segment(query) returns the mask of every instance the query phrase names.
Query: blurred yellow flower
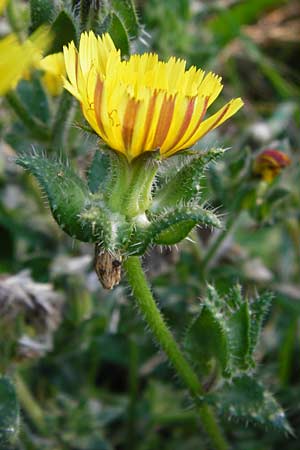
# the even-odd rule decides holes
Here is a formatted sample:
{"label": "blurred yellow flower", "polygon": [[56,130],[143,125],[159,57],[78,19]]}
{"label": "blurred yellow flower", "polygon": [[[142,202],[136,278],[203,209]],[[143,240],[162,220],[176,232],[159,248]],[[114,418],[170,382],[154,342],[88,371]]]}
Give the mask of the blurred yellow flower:
{"label": "blurred yellow flower", "polygon": [[60,53],[51,54],[47,56],[41,60],[38,67],[45,72],[42,78],[43,83],[51,95],[56,96],[60,94],[63,88],[63,79],[62,77],[66,75],[66,71],[65,66],[63,52],[58,52]]}
{"label": "blurred yellow flower", "polygon": [[7,1],[8,0],[0,0],[0,13],[1,15],[6,5]]}
{"label": "blurred yellow flower", "polygon": [[222,89],[221,78],[212,73],[207,73],[193,66],[186,71],[186,61],[172,57],[166,62],[159,61],[158,55],[149,53],[131,56],[128,61],[122,61],[120,53],[115,47],[109,33],[97,38],[93,32],[85,32],[81,36],[78,52],[73,42],[63,48],[68,79],[65,80],[65,88],[80,101],[85,118],[96,132],[110,147],[123,153],[130,160],[144,152],[159,149],[163,158],[168,157],[183,149],[189,148],[208,132],[220,125],[239,110],[243,104],[241,98],[233,99],[209,118],[204,119],[207,110],[219,95]]}
{"label": "blurred yellow flower", "polygon": [[24,43],[20,43],[16,35],[11,34],[0,40],[0,71],[1,75],[0,80],[0,95],[3,95],[11,89],[13,89],[21,78],[26,76],[30,68],[36,65],[41,58],[42,51],[49,45],[50,37],[48,28],[42,27],[30,36]]}

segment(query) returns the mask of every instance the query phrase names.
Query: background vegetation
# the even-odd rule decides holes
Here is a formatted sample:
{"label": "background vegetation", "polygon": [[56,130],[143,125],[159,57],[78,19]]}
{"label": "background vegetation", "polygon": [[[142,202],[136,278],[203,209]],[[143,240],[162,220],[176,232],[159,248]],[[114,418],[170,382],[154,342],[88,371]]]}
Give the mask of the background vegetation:
{"label": "background vegetation", "polygon": [[[93,246],[75,242],[61,231],[54,222],[33,178],[14,163],[14,159],[19,152],[33,148],[65,155],[77,165],[84,177],[97,145],[96,136],[82,129],[83,120],[80,111],[67,93],[57,98],[51,97],[42,87],[40,74],[36,74],[18,84],[17,93],[29,112],[51,132],[50,138],[44,139],[20,121],[9,98],[1,99],[0,127],[0,314],[1,372],[14,378],[14,383],[3,377],[0,388],[0,426],[3,449],[30,450],[108,450],[207,449],[208,445],[198,417],[181,385],[153,343],[134,307],[126,282],[109,292],[102,289],[92,268]],[[180,342],[190,320],[198,311],[209,282],[215,285],[222,297],[238,282],[246,295],[252,296],[267,290],[275,293],[255,357],[259,363],[254,376],[263,380],[285,411],[290,425],[296,434],[300,426],[299,399],[300,232],[299,101],[299,58],[300,6],[296,0],[210,0],[141,0],[136,2],[137,18],[127,11],[128,2],[102,2],[101,18],[90,16],[88,23],[100,32],[108,28],[126,56],[130,47],[137,52],[155,50],[163,59],[173,55],[186,59],[189,63],[222,74],[225,86],[221,100],[241,96],[245,102],[243,110],[226,125],[211,133],[197,145],[199,149],[221,146],[230,149],[219,163],[210,166],[202,182],[203,198],[217,210],[226,226],[225,231],[198,230],[176,248],[166,249],[154,248],[143,260],[156,297],[172,329]],[[259,395],[253,394],[254,401],[245,397],[243,390],[223,393],[220,421],[234,449],[241,450],[299,449],[299,444],[284,420],[271,420],[273,404],[257,421],[252,412],[259,409]],[[55,2],[55,14],[50,21],[59,31],[52,51],[59,51],[87,21],[82,10],[74,28],[73,19],[78,11],[78,2]],[[1,23],[2,36],[11,28],[22,36],[46,20],[31,14],[27,2],[11,1]],[[267,149],[279,150],[291,157],[291,164],[268,184],[253,168],[258,154]],[[14,396],[15,387],[21,405],[20,426],[17,402]],[[14,302],[7,306],[7,293],[14,291]],[[207,376],[207,387],[215,381]]]}

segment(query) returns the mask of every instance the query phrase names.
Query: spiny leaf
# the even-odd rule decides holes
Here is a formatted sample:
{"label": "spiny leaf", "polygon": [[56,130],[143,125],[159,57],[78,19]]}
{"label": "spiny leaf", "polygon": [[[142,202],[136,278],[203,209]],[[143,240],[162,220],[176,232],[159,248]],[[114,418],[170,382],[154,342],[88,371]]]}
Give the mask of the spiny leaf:
{"label": "spiny leaf", "polygon": [[34,32],[38,28],[42,25],[47,23],[51,23],[53,17],[54,7],[54,0],[30,0],[30,10],[31,20],[30,33]]}
{"label": "spiny leaf", "polygon": [[137,15],[134,4],[131,0],[112,0],[112,5],[115,11],[121,18],[126,27],[128,33],[131,38],[135,38],[138,36],[140,27]]}
{"label": "spiny leaf", "polygon": [[243,300],[240,294],[240,288],[233,290],[229,296],[229,298],[233,296],[232,301],[235,306],[235,308],[229,316],[227,324],[227,332],[228,342],[230,349],[230,357],[229,366],[227,370],[231,371],[240,370],[248,370],[248,357],[250,350],[250,317],[247,299]]}
{"label": "spiny leaf", "polygon": [[30,82],[26,80],[22,80],[18,83],[17,90],[19,96],[23,103],[25,108],[30,112],[30,114],[38,119],[42,122],[46,124],[50,121],[50,113],[48,101],[47,96],[41,84],[40,80],[36,77],[32,77]]}
{"label": "spiny leaf", "polygon": [[53,23],[51,28],[51,32],[54,36],[54,40],[52,44],[51,48],[48,53],[50,54],[60,52],[63,50],[63,46],[68,44],[72,39],[76,45],[77,39],[77,34],[76,27],[73,20],[72,16],[66,11],[62,10],[57,17]]}
{"label": "spiny leaf", "polygon": [[208,306],[204,305],[200,314],[187,331],[185,338],[184,345],[186,352],[189,354],[190,358],[202,374],[209,375],[215,368],[219,364],[224,371],[226,367],[228,358],[228,344],[225,330],[221,321],[218,321],[214,314]]}
{"label": "spiny leaf", "polygon": [[83,241],[89,241],[89,234],[83,229],[79,219],[79,215],[89,202],[89,192],[87,187],[83,180],[75,173],[71,167],[62,161],[54,160],[50,160],[43,156],[34,153],[21,155],[15,162],[26,169],[36,177],[40,185],[47,196],[52,213],[59,226],[69,235]]}
{"label": "spiny leaf", "polygon": [[88,185],[91,192],[94,193],[102,189],[109,175],[110,164],[110,160],[109,153],[104,150],[100,150],[96,149],[93,160],[89,169],[88,180]]}
{"label": "spiny leaf", "polygon": [[122,20],[117,14],[113,13],[111,13],[110,18],[110,23],[108,29],[108,31],[112,38],[117,48],[121,50],[121,53],[124,57],[125,55],[129,56],[130,52],[130,45],[129,36],[127,32],[126,27]]}
{"label": "spiny leaf", "polygon": [[207,396],[206,399],[214,404],[224,416],[247,421],[266,427],[271,427],[290,434],[294,434],[290,426],[283,410],[272,394],[259,383],[252,378],[245,375],[241,377],[236,378],[231,382],[226,383],[220,390]]}
{"label": "spiny leaf", "polygon": [[[251,302],[243,298],[241,292],[241,287],[238,285],[233,288],[227,296],[221,297],[212,285],[207,287],[207,296],[203,301],[204,307],[195,323],[201,324],[202,319],[206,325],[206,329],[209,325],[211,331],[206,334],[211,336],[210,340],[204,338],[202,334],[201,327],[193,324],[189,330],[193,331],[193,337],[195,341],[198,332],[198,336],[199,346],[205,344],[208,348],[203,350],[203,361],[202,365],[205,366],[206,362],[205,352],[207,351],[215,360],[224,377],[231,377],[254,368],[255,364],[253,353],[258,340],[263,318],[270,304],[270,296],[262,297]],[[227,349],[224,353],[226,361],[220,351],[220,329],[222,332],[222,337],[223,347]],[[198,360],[194,358],[193,353],[189,352],[191,358],[194,364],[198,364]],[[188,340],[190,331],[187,331],[187,338]],[[210,322],[206,318],[210,316]]]}
{"label": "spiny leaf", "polygon": [[198,206],[187,206],[168,211],[156,217],[152,217],[148,225],[144,226],[136,225],[136,230],[129,246],[128,251],[131,254],[143,254],[149,245],[155,244],[164,245],[172,245],[180,241],[185,238],[194,226],[199,225],[219,227],[221,226],[220,222],[215,214]]}
{"label": "spiny leaf", "polygon": [[266,292],[261,295],[256,297],[250,304],[251,319],[250,334],[250,341],[249,354],[252,355],[256,348],[264,320],[270,308],[273,297],[272,293]]}
{"label": "spiny leaf", "polygon": [[132,226],[130,223],[126,222],[125,217],[117,213],[112,213],[101,200],[97,200],[97,196],[91,196],[91,204],[84,210],[80,214],[79,219],[84,229],[89,236],[89,240],[93,242],[101,243],[104,249],[111,251],[124,247],[129,242]]}
{"label": "spiny leaf", "polygon": [[7,377],[0,377],[0,445],[1,449],[9,449],[11,445],[17,444],[16,443],[18,436],[20,421],[20,412],[14,385],[12,383]]}
{"label": "spiny leaf", "polygon": [[208,163],[215,160],[223,154],[225,150],[219,149],[213,149],[203,154],[199,154],[199,152],[195,152],[191,156],[187,158],[187,161],[179,171],[159,189],[154,194],[153,205],[150,211],[157,212],[163,211],[166,208],[176,207],[180,203],[187,203],[191,200],[199,197],[200,185],[200,181],[203,174],[204,170]]}

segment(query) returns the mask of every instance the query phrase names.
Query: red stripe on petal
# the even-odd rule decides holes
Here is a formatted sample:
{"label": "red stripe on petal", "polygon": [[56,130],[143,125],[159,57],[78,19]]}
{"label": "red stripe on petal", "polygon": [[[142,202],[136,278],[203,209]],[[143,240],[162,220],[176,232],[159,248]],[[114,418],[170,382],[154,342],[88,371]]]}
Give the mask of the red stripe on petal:
{"label": "red stripe on petal", "polygon": [[128,150],[130,150],[136,119],[137,114],[140,102],[130,98],[127,104],[124,116],[122,132],[123,139],[125,148]]}
{"label": "red stripe on petal", "polygon": [[100,131],[104,136],[106,135],[101,118],[102,99],[103,95],[103,87],[104,83],[101,81],[99,77],[98,76],[95,88],[94,97],[94,108],[96,120]]}
{"label": "red stripe on petal", "polygon": [[153,149],[160,148],[163,144],[166,138],[172,121],[174,109],[175,101],[175,96],[173,97],[166,98],[166,95],[165,96],[161,108],[157,126],[152,146]]}
{"label": "red stripe on petal", "polygon": [[182,138],[184,134],[188,128],[189,125],[193,114],[195,102],[195,98],[193,98],[189,100],[183,120],[180,128],[175,139],[171,145],[170,144],[170,148],[174,148]]}
{"label": "red stripe on petal", "polygon": [[180,147],[183,148],[186,142],[188,142],[196,132],[198,129],[203,120],[207,110],[208,105],[209,97],[206,97],[204,101],[203,108],[200,116],[193,130],[181,145]]}
{"label": "red stripe on petal", "polygon": [[230,106],[230,104],[228,104],[217,118],[209,128],[205,131],[205,135],[206,134],[213,129],[217,127],[219,123],[225,115],[227,112]]}
{"label": "red stripe on petal", "polygon": [[145,122],[144,135],[142,144],[141,149],[143,151],[148,149],[145,148],[151,125],[154,114],[155,106],[157,97],[157,93],[156,91],[150,99],[149,103]]}

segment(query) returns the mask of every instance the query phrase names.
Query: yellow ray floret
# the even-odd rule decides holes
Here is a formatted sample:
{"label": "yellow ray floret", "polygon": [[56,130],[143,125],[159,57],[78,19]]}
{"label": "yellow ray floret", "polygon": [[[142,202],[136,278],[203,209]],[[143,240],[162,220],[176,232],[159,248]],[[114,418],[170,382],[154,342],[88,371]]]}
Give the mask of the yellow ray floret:
{"label": "yellow ray floret", "polygon": [[20,43],[16,35],[11,34],[0,40],[0,71],[1,75],[0,80],[0,95],[4,94],[11,89],[13,89],[21,78],[25,76],[29,68],[35,66],[40,59],[42,51],[46,48],[49,43],[49,32],[47,28],[41,28],[34,33],[29,39],[22,43]]}
{"label": "yellow ray floret", "polygon": [[222,89],[221,78],[211,72],[207,73],[193,66],[187,70],[185,61],[172,57],[166,62],[159,61],[157,54],[132,55],[128,61],[122,61],[120,54],[109,35],[97,36],[92,32],[84,32],[81,37],[78,51],[73,42],[63,48],[67,75],[65,82],[65,88],[80,101],[84,116],[91,126],[110,147],[123,153],[131,160],[146,151],[160,150],[162,157],[168,157],[182,150],[190,147],[208,132],[220,125],[238,111],[244,105],[240,98],[233,99],[212,116],[205,118],[207,110],[219,95]]}
{"label": "yellow ray floret", "polygon": [[7,1],[8,0],[0,0],[0,13],[1,15],[6,5]]}
{"label": "yellow ray floret", "polygon": [[63,88],[63,78],[66,74],[65,64],[64,59],[63,52],[58,52],[60,53],[51,54],[45,57],[40,61],[38,66],[44,73],[42,79],[44,85],[51,95],[56,96],[60,94]]}

